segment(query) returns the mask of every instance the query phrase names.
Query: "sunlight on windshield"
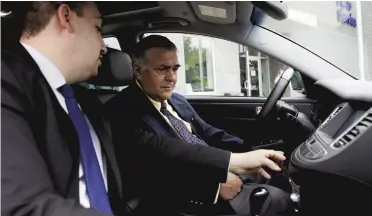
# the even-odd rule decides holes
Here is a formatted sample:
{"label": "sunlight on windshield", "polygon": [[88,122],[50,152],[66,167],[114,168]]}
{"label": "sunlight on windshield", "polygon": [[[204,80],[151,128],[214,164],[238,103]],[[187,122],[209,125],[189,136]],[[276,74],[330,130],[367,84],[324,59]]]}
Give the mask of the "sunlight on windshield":
{"label": "sunlight on windshield", "polygon": [[283,21],[278,21],[271,18],[266,18],[260,25],[287,37],[305,47],[358,79],[372,80],[372,17],[370,13],[372,10],[372,2],[330,1],[296,2],[292,1],[286,3],[288,7],[288,18]]}

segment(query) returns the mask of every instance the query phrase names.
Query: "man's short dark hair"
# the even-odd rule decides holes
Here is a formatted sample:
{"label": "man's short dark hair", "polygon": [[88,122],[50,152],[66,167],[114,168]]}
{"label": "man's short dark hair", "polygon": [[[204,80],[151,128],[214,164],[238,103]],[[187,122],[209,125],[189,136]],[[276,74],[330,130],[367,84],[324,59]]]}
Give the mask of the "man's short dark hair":
{"label": "man's short dark hair", "polygon": [[79,16],[83,16],[83,9],[85,5],[90,2],[81,2],[67,1],[61,2],[63,1],[57,1],[53,2],[53,1],[48,2],[44,1],[34,1],[29,4],[25,16],[23,34],[26,37],[31,37],[36,35],[42,31],[47,25],[50,21],[51,17],[56,13],[60,5],[65,4],[69,6],[71,10],[75,12]]}
{"label": "man's short dark hair", "polygon": [[177,46],[166,37],[158,35],[150,35],[140,40],[135,47],[132,57],[133,57],[133,61],[137,61],[145,60],[146,56],[146,51],[147,51],[152,48],[164,48],[171,51],[177,51]]}

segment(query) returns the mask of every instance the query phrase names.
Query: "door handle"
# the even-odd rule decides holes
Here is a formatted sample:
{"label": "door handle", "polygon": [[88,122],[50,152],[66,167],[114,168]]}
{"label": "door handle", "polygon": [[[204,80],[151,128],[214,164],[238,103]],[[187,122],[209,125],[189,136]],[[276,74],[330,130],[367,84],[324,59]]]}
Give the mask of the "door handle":
{"label": "door handle", "polygon": [[247,89],[248,89],[248,80],[244,81],[244,88]]}

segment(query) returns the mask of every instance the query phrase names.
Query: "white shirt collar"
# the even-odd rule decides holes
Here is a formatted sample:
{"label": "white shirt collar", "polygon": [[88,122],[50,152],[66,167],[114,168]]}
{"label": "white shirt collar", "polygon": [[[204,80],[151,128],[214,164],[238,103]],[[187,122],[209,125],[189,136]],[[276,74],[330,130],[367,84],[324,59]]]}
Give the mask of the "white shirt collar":
{"label": "white shirt collar", "polygon": [[38,51],[38,50],[31,46],[27,44],[22,43],[22,44],[32,57],[39,67],[41,72],[48,82],[52,89],[56,90],[60,87],[67,83],[65,78],[63,76],[59,69],[48,59]]}
{"label": "white shirt collar", "polygon": [[[157,101],[156,101],[146,94],[146,95],[149,99],[151,103],[155,106],[155,107],[160,113],[161,107],[161,102]],[[136,79],[136,83],[141,90],[142,90],[142,88],[138,81]],[[166,99],[165,101],[162,101],[166,103],[167,107],[170,105],[168,103]]]}

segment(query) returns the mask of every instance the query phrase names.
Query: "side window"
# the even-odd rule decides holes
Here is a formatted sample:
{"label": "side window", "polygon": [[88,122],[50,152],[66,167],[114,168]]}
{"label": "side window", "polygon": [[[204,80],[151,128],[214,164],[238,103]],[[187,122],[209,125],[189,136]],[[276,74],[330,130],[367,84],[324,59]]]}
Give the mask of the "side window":
{"label": "side window", "polygon": [[[280,75],[288,66],[252,48],[240,45],[236,43],[217,38],[196,35],[176,33],[155,33],[164,36],[171,40],[177,46],[179,62],[182,66],[178,71],[178,79],[176,91],[184,95],[200,95],[231,96],[267,97],[273,88],[276,80]],[[292,83],[284,93],[284,97],[303,97],[304,94],[301,76],[298,72],[293,76]],[[145,34],[146,37],[151,34]]]}
{"label": "side window", "polygon": [[104,42],[106,46],[107,47],[119,50],[121,50],[121,49],[118,39],[115,37],[105,37],[104,40]]}

